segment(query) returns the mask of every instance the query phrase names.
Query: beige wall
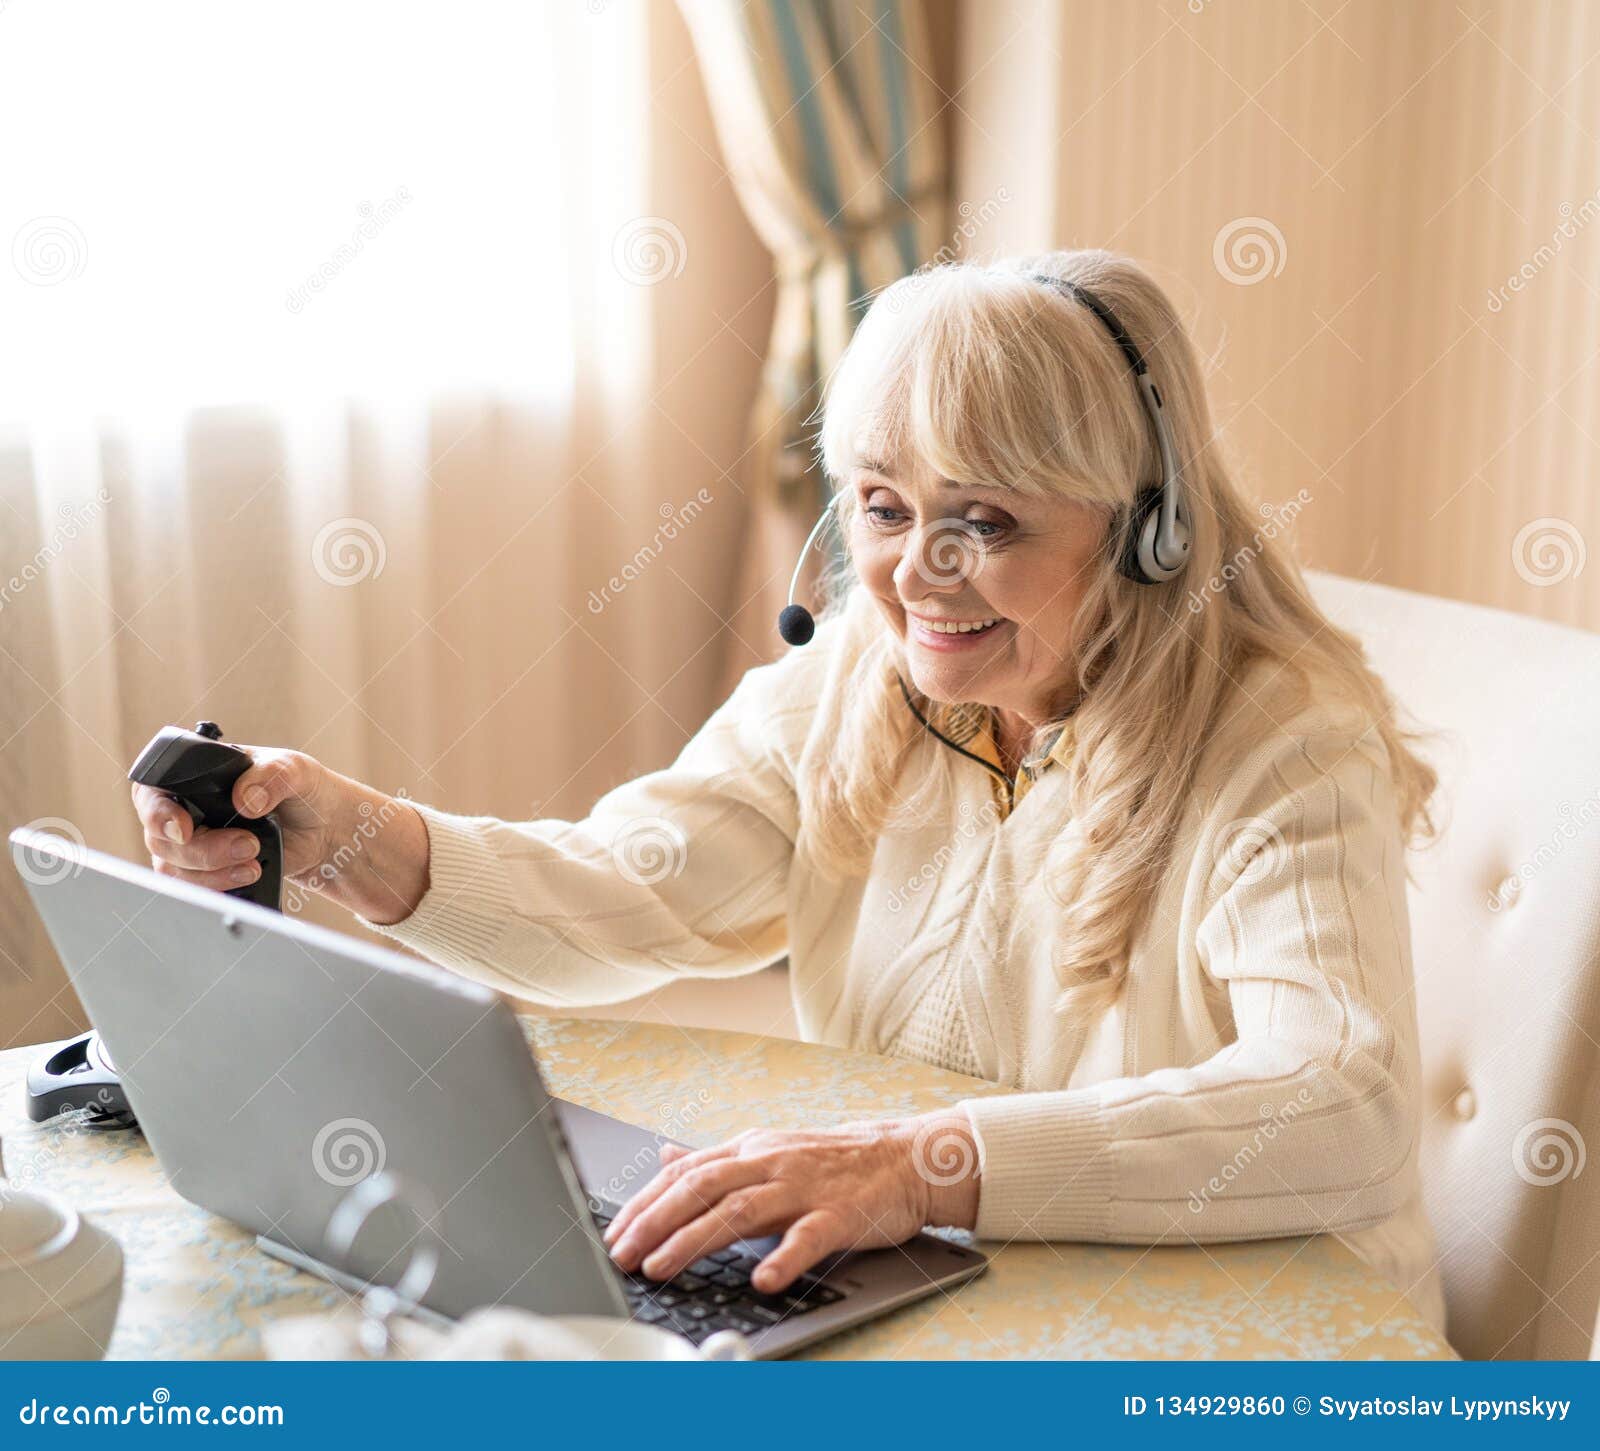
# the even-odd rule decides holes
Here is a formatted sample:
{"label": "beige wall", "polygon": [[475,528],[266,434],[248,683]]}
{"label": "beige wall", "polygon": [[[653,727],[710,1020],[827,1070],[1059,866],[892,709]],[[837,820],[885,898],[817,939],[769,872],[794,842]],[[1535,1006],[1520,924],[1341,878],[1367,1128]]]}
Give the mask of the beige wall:
{"label": "beige wall", "polygon": [[[1212,368],[1213,403],[1252,497],[1281,502],[1305,487],[1314,499],[1294,530],[1303,563],[1600,629],[1600,560],[1578,567],[1600,532],[1600,6],[1578,3],[1283,3],[1003,0],[961,7],[958,54],[957,193],[972,208],[970,252],[1105,245],[1145,260],[1183,309]],[[1267,275],[1246,283],[1254,257],[1216,248],[1230,226],[1266,239]]]}

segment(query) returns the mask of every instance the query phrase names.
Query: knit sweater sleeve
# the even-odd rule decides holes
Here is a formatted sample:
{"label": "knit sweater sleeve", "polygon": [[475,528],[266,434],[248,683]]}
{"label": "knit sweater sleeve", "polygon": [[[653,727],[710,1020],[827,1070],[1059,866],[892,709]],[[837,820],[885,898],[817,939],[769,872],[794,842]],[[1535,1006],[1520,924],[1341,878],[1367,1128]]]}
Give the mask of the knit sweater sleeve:
{"label": "knit sweater sleeve", "polygon": [[1226,986],[1235,1040],[1201,1062],[1059,1091],[999,1095],[965,1102],[978,1144],[981,1181],[977,1231],[982,1237],[1147,1243],[1166,1238],[1212,1241],[1359,1229],[1381,1222],[1401,1209],[1417,1126],[1416,1039],[1401,836],[1381,738],[1348,730],[1282,736],[1221,792],[1201,827],[1185,900],[1199,900],[1192,950],[1208,978]]}
{"label": "knit sweater sleeve", "polygon": [[667,768],[619,785],[599,800],[585,820],[510,821],[419,808],[430,840],[429,887],[413,914],[394,926],[368,924],[444,966],[506,993],[549,1006],[595,1005],[627,1000],[680,976],[733,976],[772,964],[787,951],[786,888],[798,822],[793,766],[813,695],[810,679],[827,647],[819,629],[814,656],[801,651],[751,671]]}

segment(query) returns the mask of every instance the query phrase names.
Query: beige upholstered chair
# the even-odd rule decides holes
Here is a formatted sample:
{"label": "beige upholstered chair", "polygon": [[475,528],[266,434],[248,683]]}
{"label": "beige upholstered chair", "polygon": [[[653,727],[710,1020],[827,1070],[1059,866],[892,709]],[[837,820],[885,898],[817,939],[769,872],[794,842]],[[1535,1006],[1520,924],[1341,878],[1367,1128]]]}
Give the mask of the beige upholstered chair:
{"label": "beige upholstered chair", "polygon": [[1326,614],[1364,640],[1371,662],[1418,722],[1445,735],[1423,749],[1439,772],[1443,840],[1412,856],[1411,915],[1424,1088],[1422,1167],[1427,1199],[1440,1244],[1451,1341],[1466,1358],[1582,1359],[1600,1352],[1600,1164],[1585,1163],[1600,1147],[1600,636],[1484,608],[1308,571],[1308,583]]}

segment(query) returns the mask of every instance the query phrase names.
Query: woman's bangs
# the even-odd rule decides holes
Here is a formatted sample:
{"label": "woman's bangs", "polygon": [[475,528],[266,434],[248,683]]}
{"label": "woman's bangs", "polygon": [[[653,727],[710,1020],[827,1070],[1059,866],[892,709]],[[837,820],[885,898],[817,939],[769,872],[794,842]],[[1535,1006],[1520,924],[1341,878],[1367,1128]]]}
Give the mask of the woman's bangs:
{"label": "woman's bangs", "polygon": [[963,483],[1106,502],[1111,498],[1106,460],[1095,457],[1115,435],[1108,418],[1084,430],[1071,422],[1094,414],[1093,383],[1069,368],[1063,340],[1048,336],[1048,325],[976,268],[954,266],[904,279],[880,295],[841,361],[826,408],[820,446],[824,468],[837,480],[858,465],[877,464],[894,473],[915,459],[940,477]]}
{"label": "woman's bangs", "polygon": [[1007,346],[1005,332],[992,314],[984,288],[972,284],[933,300],[915,346],[908,403],[911,432],[918,453],[939,476],[963,483],[1043,494],[1061,481],[1041,477],[1041,468],[1055,451],[1050,429],[1039,427],[1038,387]]}

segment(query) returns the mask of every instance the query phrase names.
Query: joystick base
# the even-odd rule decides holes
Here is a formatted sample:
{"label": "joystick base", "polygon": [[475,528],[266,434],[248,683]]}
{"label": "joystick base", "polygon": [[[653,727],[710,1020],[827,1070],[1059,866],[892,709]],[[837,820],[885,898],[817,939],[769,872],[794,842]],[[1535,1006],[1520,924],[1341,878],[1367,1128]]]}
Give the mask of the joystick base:
{"label": "joystick base", "polygon": [[65,1112],[83,1112],[86,1127],[116,1129],[137,1127],[136,1121],[113,1063],[97,1032],[91,1031],[53,1045],[29,1066],[26,1083],[26,1103],[29,1119],[43,1123]]}

